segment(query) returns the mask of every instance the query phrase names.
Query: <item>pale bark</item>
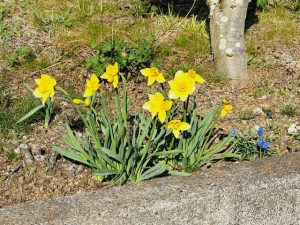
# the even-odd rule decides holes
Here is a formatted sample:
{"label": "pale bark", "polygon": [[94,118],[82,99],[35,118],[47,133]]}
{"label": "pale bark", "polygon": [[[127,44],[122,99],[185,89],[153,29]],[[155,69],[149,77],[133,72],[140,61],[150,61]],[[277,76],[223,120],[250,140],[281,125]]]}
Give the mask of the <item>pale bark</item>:
{"label": "pale bark", "polygon": [[246,55],[244,34],[245,22],[249,0],[207,0],[210,10],[210,28],[211,46],[213,54],[215,67],[218,73],[228,76],[232,81],[243,82],[248,80],[247,69],[247,59]]}

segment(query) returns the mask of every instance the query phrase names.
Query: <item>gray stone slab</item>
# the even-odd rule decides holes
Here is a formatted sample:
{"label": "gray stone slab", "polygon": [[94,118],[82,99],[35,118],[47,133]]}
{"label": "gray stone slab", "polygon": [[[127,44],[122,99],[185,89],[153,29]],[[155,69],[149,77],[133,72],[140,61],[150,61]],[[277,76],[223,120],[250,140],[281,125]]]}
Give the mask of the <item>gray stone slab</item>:
{"label": "gray stone slab", "polygon": [[93,192],[84,193],[45,201],[40,201],[11,206],[0,209],[0,225],[80,225],[94,225],[101,224],[105,225],[120,224],[167,224],[234,225],[300,225],[300,153],[294,153],[278,157],[274,157],[253,162],[229,163],[209,169],[205,169],[195,173],[189,177],[173,177],[159,178],[133,185],[127,185],[103,189]]}

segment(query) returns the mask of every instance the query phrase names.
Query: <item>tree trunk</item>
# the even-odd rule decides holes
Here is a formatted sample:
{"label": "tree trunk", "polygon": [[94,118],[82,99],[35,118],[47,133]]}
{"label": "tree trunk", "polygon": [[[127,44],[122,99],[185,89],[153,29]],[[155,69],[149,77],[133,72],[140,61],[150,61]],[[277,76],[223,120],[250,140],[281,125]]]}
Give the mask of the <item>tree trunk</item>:
{"label": "tree trunk", "polygon": [[247,68],[247,60],[245,48],[244,32],[246,15],[248,6],[249,0],[207,0],[210,11],[210,30],[211,44],[215,65],[217,72],[226,76],[233,81],[240,82],[248,81]]}

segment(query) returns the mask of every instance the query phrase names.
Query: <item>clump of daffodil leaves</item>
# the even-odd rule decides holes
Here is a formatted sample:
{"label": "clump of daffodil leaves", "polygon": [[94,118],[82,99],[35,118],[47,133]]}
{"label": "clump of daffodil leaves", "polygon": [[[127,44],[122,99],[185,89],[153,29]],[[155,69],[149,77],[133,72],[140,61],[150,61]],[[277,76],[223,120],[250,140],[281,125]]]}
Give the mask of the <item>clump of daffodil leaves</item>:
{"label": "clump of daffodil leaves", "polygon": [[[65,147],[54,145],[53,150],[68,158],[89,166],[92,170],[96,179],[116,183],[122,183],[126,181],[137,182],[155,177],[164,174],[187,176],[193,171],[202,166],[209,165],[215,161],[227,158],[240,158],[233,151],[236,140],[234,135],[230,135],[220,138],[215,125],[219,117],[224,117],[233,108],[225,99],[221,105],[216,106],[205,115],[199,114],[195,93],[197,86],[202,84],[206,81],[192,69],[186,71],[178,71],[172,80],[166,81],[164,74],[156,67],[141,69],[141,74],[147,78],[147,85],[151,86],[151,90],[156,90],[148,94],[148,100],[139,108],[134,111],[130,109],[131,105],[126,88],[126,81],[123,74],[119,72],[118,63],[107,65],[105,72],[99,75],[92,74],[86,81],[86,86],[81,98],[71,99],[70,100],[84,124],[83,135],[80,136],[66,124],[66,131],[62,138]],[[48,95],[36,94],[35,96],[41,98],[44,105],[46,99],[53,97],[52,88],[56,85],[52,85]],[[110,97],[113,92],[113,103]]]}

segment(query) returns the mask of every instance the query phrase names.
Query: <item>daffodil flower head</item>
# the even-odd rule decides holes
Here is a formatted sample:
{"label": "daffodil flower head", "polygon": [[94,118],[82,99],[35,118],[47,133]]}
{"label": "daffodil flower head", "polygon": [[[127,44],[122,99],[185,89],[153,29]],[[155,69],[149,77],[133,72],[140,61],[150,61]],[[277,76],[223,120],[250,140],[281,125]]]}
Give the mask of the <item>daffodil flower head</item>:
{"label": "daffodil flower head", "polygon": [[35,83],[36,83],[38,87],[34,90],[33,95],[37,98],[41,98],[42,102],[43,106],[44,105],[49,97],[53,97],[55,93],[54,88],[56,85],[56,80],[49,75],[45,74],[43,74],[42,73],[41,78],[35,79]]}
{"label": "daffodil flower head", "polygon": [[148,77],[148,85],[152,85],[156,80],[159,83],[164,83],[165,81],[165,79],[163,75],[157,68],[153,67],[149,68],[147,68],[140,70],[141,74],[145,76],[146,77]]}
{"label": "daffodil flower head", "polygon": [[169,94],[169,98],[172,99],[178,99],[178,98],[182,101],[186,101],[189,95],[193,93],[195,89],[195,81],[191,79],[189,75],[180,70],[176,72],[175,77],[174,79],[168,82],[170,86]]}
{"label": "daffodil flower head", "polygon": [[166,117],[166,112],[171,109],[172,105],[172,101],[168,100],[166,100],[165,102],[164,97],[161,93],[157,92],[154,94],[149,94],[149,101],[144,104],[143,107],[143,108],[151,113],[152,117],[154,117],[157,115],[160,122],[162,123],[165,121]]}
{"label": "daffodil flower head", "polygon": [[118,76],[119,70],[119,68],[118,63],[113,64],[115,65],[109,64],[106,68],[106,72],[100,77],[104,79],[105,79],[110,83],[112,83],[113,87],[116,88],[118,84],[119,80]]}
{"label": "daffodil flower head", "polygon": [[98,77],[94,74],[92,74],[90,78],[86,80],[86,87],[85,91],[83,95],[83,97],[89,97],[93,95],[100,87],[99,81]]}
{"label": "daffodil flower head", "polygon": [[223,101],[223,107],[220,114],[221,114],[221,117],[225,117],[228,113],[228,112],[232,110],[233,108],[231,104],[228,104],[227,100],[225,99],[223,99],[222,103]]}
{"label": "daffodil flower head", "polygon": [[176,138],[179,138],[180,134],[181,131],[185,131],[189,129],[190,129],[190,124],[189,124],[185,122],[183,122],[179,120],[172,120],[163,126],[167,129],[172,129],[172,132]]}
{"label": "daffodil flower head", "polygon": [[203,77],[196,73],[196,71],[192,69],[189,69],[187,73],[189,77],[193,80],[198,83],[204,83],[205,81]]}

